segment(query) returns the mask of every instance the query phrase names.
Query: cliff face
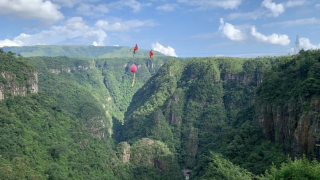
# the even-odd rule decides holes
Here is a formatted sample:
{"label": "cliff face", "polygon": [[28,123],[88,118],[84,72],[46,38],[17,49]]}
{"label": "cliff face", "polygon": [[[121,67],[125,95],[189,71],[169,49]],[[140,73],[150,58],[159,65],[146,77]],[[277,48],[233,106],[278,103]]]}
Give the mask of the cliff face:
{"label": "cliff face", "polygon": [[320,98],[315,98],[309,101],[300,101],[292,100],[282,105],[268,104],[262,104],[256,107],[259,115],[259,122],[262,126],[268,138],[273,141],[279,144],[284,146],[285,150],[293,156],[291,157],[300,157],[304,154],[306,154],[310,157],[316,157],[318,160],[320,156],[319,150],[320,138],[320,102],[319,104]]}
{"label": "cliff face", "polygon": [[39,87],[40,91],[46,92],[49,96],[53,98],[58,102],[59,106],[75,116],[84,120],[86,129],[91,132],[91,136],[102,139],[111,137],[112,132],[112,122],[110,114],[116,109],[113,103],[109,93],[106,89],[103,83],[103,77],[100,72],[95,66],[95,61],[90,58],[70,58],[61,56],[59,57],[30,57],[26,59],[34,65],[39,73]]}
{"label": "cliff face", "polygon": [[[135,59],[129,58],[116,58],[100,59],[96,59],[96,63],[95,66],[100,69],[104,78],[104,82],[105,86],[110,93],[112,100],[115,104],[118,110],[109,112],[113,117],[122,123],[124,118],[124,114],[126,111],[130,103],[133,96],[137,91],[140,88],[146,83],[148,79],[152,77],[158,70],[162,65],[170,59],[175,59],[172,57],[153,57],[152,59],[148,58],[135,57]],[[135,83],[133,87],[131,87],[133,75],[130,70],[130,68],[133,63],[135,63],[137,67],[136,78]]]}
{"label": "cliff face", "polygon": [[282,62],[276,67],[266,73],[263,79],[263,83],[259,87],[257,91],[256,106],[256,116],[255,120],[259,122],[263,128],[267,137],[274,142],[283,145],[285,152],[291,154],[292,157],[300,157],[304,154],[311,158],[316,158],[320,160],[320,115],[319,117],[320,109],[319,101],[320,99],[320,51],[302,51],[299,55],[294,58]]}
{"label": "cliff face", "polygon": [[[223,142],[222,136],[224,132],[224,127],[228,126],[234,119],[235,114],[242,109],[253,104],[254,100],[254,90],[261,83],[262,69],[257,67],[261,60],[250,60],[250,62],[243,60],[235,61],[228,59],[221,60],[212,58],[211,60],[205,59],[187,60],[182,62],[176,61],[170,61],[161,67],[156,75],[154,76],[135,94],[126,114],[122,138],[127,141],[134,142],[139,138],[147,137],[153,139],[161,141],[166,143],[172,152],[178,152],[178,160],[184,168],[193,168],[197,162],[197,157],[201,154],[205,154],[210,150],[217,150]],[[246,64],[252,64],[250,71],[246,71]],[[234,65],[230,65],[231,61]]]}
{"label": "cliff face", "polygon": [[[177,162],[175,159],[174,155],[169,149],[163,142],[157,141],[147,138],[143,138],[138,140],[130,146],[127,142],[123,142],[118,144],[117,150],[119,159],[122,159],[122,162],[125,163],[130,162],[134,167],[132,172],[134,179],[163,179],[169,180],[182,179],[183,177]],[[148,169],[147,173],[146,173],[145,169]]]}
{"label": "cliff face", "polygon": [[77,71],[75,70],[79,71],[83,71],[91,69],[95,68],[94,67],[93,65],[81,66],[83,65],[79,65],[76,67],[64,67],[57,69],[49,69],[48,68],[49,72],[56,74],[60,74],[62,72],[70,73],[71,71],[72,70]]}
{"label": "cliff face", "polygon": [[1,73],[0,80],[0,100],[2,100],[9,96],[25,96],[30,93],[34,93],[38,92],[38,74],[31,65],[27,62],[21,59],[14,57],[13,54],[2,52],[0,52],[0,75]]}
{"label": "cliff face", "polygon": [[[3,88],[2,93],[4,96],[5,92],[9,92],[12,96],[16,96],[21,95],[19,96],[24,96],[28,93],[34,93],[38,92],[38,77],[37,72],[34,72],[30,74],[25,85],[20,85],[16,80],[16,75],[12,73],[7,72],[3,71],[5,72],[1,72],[2,77],[6,80],[5,84],[0,85],[0,86],[2,90]],[[5,98],[3,95],[3,99]]]}

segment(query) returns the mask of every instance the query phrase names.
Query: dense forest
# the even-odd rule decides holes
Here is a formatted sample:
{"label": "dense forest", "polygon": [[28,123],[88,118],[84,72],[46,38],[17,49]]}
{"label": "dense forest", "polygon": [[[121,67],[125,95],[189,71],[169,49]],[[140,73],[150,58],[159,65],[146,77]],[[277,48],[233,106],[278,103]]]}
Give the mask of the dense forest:
{"label": "dense forest", "polygon": [[[299,55],[291,56],[246,58],[207,57],[209,58],[176,58],[160,55],[150,59],[141,51],[141,55],[134,60],[138,68],[135,87],[131,87],[132,75],[129,68],[132,63],[132,57],[123,56],[125,47],[111,47],[103,53],[103,47],[55,47],[17,49],[13,52],[0,49],[0,146],[0,179],[48,179],[52,180],[69,179],[145,179],[174,180],[185,179],[186,172],[190,170],[191,174],[190,179],[262,179],[320,179],[320,87],[320,50],[300,51]],[[87,56],[76,53],[78,50]],[[21,53],[32,52],[29,55]]]}

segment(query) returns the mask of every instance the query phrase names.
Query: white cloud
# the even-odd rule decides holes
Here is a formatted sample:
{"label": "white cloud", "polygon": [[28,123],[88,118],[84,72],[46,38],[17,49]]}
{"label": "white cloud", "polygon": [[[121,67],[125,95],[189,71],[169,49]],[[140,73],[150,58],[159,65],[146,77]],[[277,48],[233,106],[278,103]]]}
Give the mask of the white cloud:
{"label": "white cloud", "polygon": [[219,28],[219,30],[223,36],[224,36],[230,39],[230,40],[237,41],[241,41],[246,39],[246,35],[239,29],[235,28],[232,24],[226,23],[225,24],[223,18],[220,18],[220,24],[221,24]]}
{"label": "white cloud", "polygon": [[23,33],[16,37],[12,40],[4,39],[6,40],[0,40],[0,46],[14,46],[12,45],[21,46],[30,46],[40,44],[54,44],[70,39],[76,38],[81,40],[86,43],[90,43],[93,45],[100,45],[98,46],[104,45],[104,42],[107,37],[107,35],[102,29],[90,27],[85,24],[81,17],[74,17],[67,20],[63,26],[53,26],[48,30],[43,30],[38,33],[34,34],[25,34]]}
{"label": "white cloud", "polygon": [[304,49],[304,50],[315,49],[320,49],[320,43],[317,45],[315,45],[311,44],[310,40],[307,38],[301,38],[299,39],[300,43],[300,47]]}
{"label": "white cloud", "polygon": [[23,45],[23,41],[22,43],[21,41],[16,39],[15,37],[13,40],[6,39],[4,40],[0,40],[0,47],[6,46],[10,46],[8,47],[13,46],[21,46]]}
{"label": "white cloud", "polygon": [[168,4],[165,4],[161,6],[156,7],[157,10],[168,11],[168,12],[173,11],[174,11],[177,6],[176,4],[172,4],[166,3]]}
{"label": "white cloud", "polygon": [[273,2],[271,1],[273,0],[265,0],[260,4],[264,7],[270,10],[271,12],[271,14],[266,15],[269,16],[277,17],[281,14],[285,12],[285,9],[283,4],[277,4]]}
{"label": "white cloud", "polygon": [[228,15],[228,18],[227,19],[253,19],[255,20],[262,17],[263,16],[267,13],[267,11],[261,8],[251,12],[241,13],[230,13],[232,14]]}
{"label": "white cloud", "polygon": [[289,1],[277,4],[271,0],[265,0],[261,3],[261,7],[251,12],[240,13],[231,13],[228,17],[228,19],[252,19],[256,20],[256,19],[264,17],[264,16],[269,17],[278,17],[285,12],[286,8],[291,8],[296,6],[300,6],[308,2],[305,0],[289,0]]}
{"label": "white cloud", "polygon": [[112,45],[118,47],[120,46],[118,45]]}
{"label": "white cloud", "polygon": [[[264,43],[278,45],[287,46],[290,42],[289,37],[286,35],[281,35],[273,33],[272,35],[267,36],[257,31],[257,29],[253,26],[243,25],[235,27],[235,26],[229,23],[225,23],[223,19],[224,18],[220,18],[220,24],[221,24],[218,30],[222,35],[224,37],[226,37],[233,41],[250,41],[254,40],[258,42],[262,42]],[[249,31],[250,28],[250,33],[246,31]]]}
{"label": "white cloud", "polygon": [[202,10],[211,9],[218,7],[220,7],[226,9],[236,9],[242,2],[242,0],[178,0],[179,3],[185,3],[189,5],[196,6],[198,6],[198,10]]}
{"label": "white cloud", "polygon": [[69,29],[74,31],[79,30],[83,28],[86,28],[85,22],[83,21],[81,17],[75,17],[68,19],[65,24],[65,26]]}
{"label": "white cloud", "polygon": [[156,51],[160,52],[166,55],[171,56],[178,57],[175,52],[175,51],[172,47],[168,46],[167,48],[157,42],[156,43],[152,43],[152,49]]}
{"label": "white cloud", "polygon": [[100,4],[96,6],[91,4],[86,4],[82,3],[78,6],[77,11],[77,12],[82,14],[83,15],[95,17],[97,17],[101,15],[105,14],[109,12],[109,10],[107,6],[103,4]]}
{"label": "white cloud", "polygon": [[318,5],[317,3],[315,7],[320,8],[320,3]]}
{"label": "white cloud", "polygon": [[43,23],[48,24],[58,21],[64,18],[63,14],[59,11],[60,7],[59,5],[53,4],[49,1],[42,2],[44,1],[40,0],[1,0],[0,3],[0,14],[11,14],[23,19],[38,19],[42,20]]}
{"label": "white cloud", "polygon": [[290,44],[290,40],[288,36],[286,35],[277,34],[273,33],[273,34],[268,36],[264,35],[263,34],[258,32],[256,28],[253,26],[251,29],[251,35],[256,38],[257,41],[259,42],[263,42],[265,43],[279,45],[286,46]]}
{"label": "white cloud", "polygon": [[[317,45],[311,44],[310,40],[307,38],[301,38],[299,39],[300,45],[300,49],[308,50],[313,49],[320,49],[320,43]],[[295,52],[295,48],[290,48],[289,52],[292,54],[296,53]]]}
{"label": "white cloud", "polygon": [[127,31],[133,28],[136,28],[145,26],[149,26],[151,27],[156,25],[156,23],[152,20],[146,20],[142,21],[137,19],[134,20],[125,21],[121,22],[117,22],[112,24],[111,25],[108,21],[102,20],[97,21],[95,25],[97,27],[107,31]]}
{"label": "white cloud", "polygon": [[285,8],[286,7],[291,7],[300,6],[306,3],[308,1],[304,0],[290,0],[284,3]]}
{"label": "white cloud", "polygon": [[126,6],[132,8],[133,10],[133,12],[139,12],[142,8],[147,6],[151,6],[151,3],[141,3],[135,0],[119,0],[115,2],[111,2],[109,5],[108,3],[108,7],[117,9],[121,9]]}
{"label": "white cloud", "polygon": [[292,20],[280,22],[278,22],[266,24],[262,25],[265,27],[280,26],[288,27],[293,26],[305,25],[312,24],[320,24],[320,19],[318,19],[314,17],[312,18],[302,19]]}
{"label": "white cloud", "polygon": [[91,3],[99,1],[100,0],[52,0],[50,1],[55,2],[60,5],[63,6],[71,8],[75,5],[81,3],[87,3],[85,2]]}

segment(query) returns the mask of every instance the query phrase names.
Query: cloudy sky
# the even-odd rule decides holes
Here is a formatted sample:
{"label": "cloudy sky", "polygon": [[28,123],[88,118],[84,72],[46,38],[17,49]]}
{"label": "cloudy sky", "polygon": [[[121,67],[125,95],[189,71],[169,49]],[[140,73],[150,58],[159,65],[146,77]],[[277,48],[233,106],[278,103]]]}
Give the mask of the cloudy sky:
{"label": "cloudy sky", "polygon": [[137,43],[140,48],[157,50],[169,55],[183,57],[226,56],[249,57],[269,55],[287,55],[295,45],[296,35],[299,35],[301,47],[307,49],[320,48],[320,0],[314,0],[182,0],[57,0],[0,0],[0,46],[61,45],[82,45],[109,46],[116,45],[133,47]]}

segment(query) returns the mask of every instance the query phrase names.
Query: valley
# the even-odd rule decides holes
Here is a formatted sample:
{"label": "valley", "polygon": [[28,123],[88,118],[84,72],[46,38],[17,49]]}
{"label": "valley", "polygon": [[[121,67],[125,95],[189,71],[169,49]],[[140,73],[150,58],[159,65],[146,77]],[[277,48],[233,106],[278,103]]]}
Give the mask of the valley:
{"label": "valley", "polygon": [[[136,54],[135,61],[137,68],[135,85],[131,88],[132,76],[130,69],[132,59],[127,47],[55,46],[37,46],[33,47],[7,47],[0,50],[0,168],[0,179],[140,179],[177,180],[186,178],[193,179],[288,179],[292,176],[319,179],[320,165],[320,50],[301,50],[298,55],[248,58],[214,57],[194,58],[178,58],[165,55],[155,51],[154,57],[150,59],[147,50],[142,50]],[[187,175],[181,171],[192,172]]]}

